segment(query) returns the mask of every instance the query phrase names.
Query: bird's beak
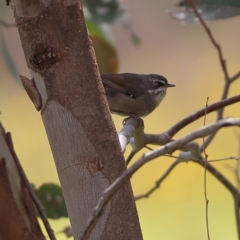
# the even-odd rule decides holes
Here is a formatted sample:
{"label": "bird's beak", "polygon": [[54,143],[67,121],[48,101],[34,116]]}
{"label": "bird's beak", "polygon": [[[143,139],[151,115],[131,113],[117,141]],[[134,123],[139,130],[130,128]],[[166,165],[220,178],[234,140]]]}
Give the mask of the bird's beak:
{"label": "bird's beak", "polygon": [[175,85],[173,84],[168,84],[170,83],[167,84],[163,87],[175,87]]}

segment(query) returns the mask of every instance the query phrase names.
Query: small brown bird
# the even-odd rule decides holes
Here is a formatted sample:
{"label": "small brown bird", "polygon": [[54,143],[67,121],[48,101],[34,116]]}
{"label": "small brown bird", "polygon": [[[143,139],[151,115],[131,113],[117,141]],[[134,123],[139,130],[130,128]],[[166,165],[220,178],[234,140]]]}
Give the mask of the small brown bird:
{"label": "small brown bird", "polygon": [[168,87],[174,87],[175,85],[168,83],[167,79],[160,75],[154,74],[145,75],[143,74],[123,73],[117,74],[107,73],[105,74],[101,74],[102,81],[104,86],[110,110],[113,113],[124,116],[131,116],[144,117],[151,113],[161,102],[165,96]]}

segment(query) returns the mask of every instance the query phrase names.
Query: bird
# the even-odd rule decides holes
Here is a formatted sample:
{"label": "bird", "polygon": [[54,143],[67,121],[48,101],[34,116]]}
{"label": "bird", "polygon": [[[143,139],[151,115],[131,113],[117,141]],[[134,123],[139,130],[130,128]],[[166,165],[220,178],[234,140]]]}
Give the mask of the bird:
{"label": "bird", "polygon": [[146,74],[124,73],[102,73],[101,78],[106,94],[110,111],[115,114],[123,116],[134,116],[139,118],[144,117],[148,115],[157,108],[165,96],[168,88],[176,85],[168,83],[167,79],[161,75],[155,74]]}

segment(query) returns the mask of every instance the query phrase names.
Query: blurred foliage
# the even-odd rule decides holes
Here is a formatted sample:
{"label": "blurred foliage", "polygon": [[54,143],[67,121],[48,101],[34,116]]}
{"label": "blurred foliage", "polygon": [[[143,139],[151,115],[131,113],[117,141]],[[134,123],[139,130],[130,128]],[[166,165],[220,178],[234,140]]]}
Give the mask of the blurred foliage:
{"label": "blurred foliage", "polygon": [[118,69],[118,65],[119,65],[117,53],[114,47],[110,42],[106,36],[108,36],[106,32],[105,32],[95,23],[90,20],[86,20],[86,23],[95,52],[98,65],[100,73],[104,73],[109,72],[116,73]]}
{"label": "blurred foliage", "polygon": [[[240,1],[238,0],[194,0],[194,3],[198,5],[202,5],[206,4],[207,5],[216,5],[221,6],[219,5],[226,6],[235,6],[240,7]],[[188,6],[188,7],[190,6],[188,2],[188,0],[183,0],[178,3],[179,6]]]}
{"label": "blurred foliage", "polygon": [[[126,13],[125,8],[122,1],[118,0],[84,0],[83,3],[86,22],[95,50],[100,72],[117,72],[119,64],[117,53],[112,42],[111,37],[110,25],[117,22],[121,22],[125,28],[130,32],[131,39],[136,45],[141,41],[138,35],[134,30],[132,22],[130,18]],[[235,16],[240,15],[240,0],[194,0],[197,8],[204,20],[214,20],[223,19]],[[183,23],[193,23],[198,21],[187,0],[183,0],[178,3],[180,9],[176,10],[170,10],[169,12],[172,17]],[[0,27],[0,48],[7,67],[15,79],[18,79],[18,73],[16,65],[10,53],[9,48],[5,41],[2,29],[5,26]],[[0,20],[2,20],[6,14],[6,5],[4,1],[0,1]]]}
{"label": "blurred foliage", "polygon": [[118,69],[118,59],[116,51],[113,45],[112,45],[107,41],[103,38],[95,35],[91,35],[91,37],[97,60],[100,73],[108,73],[106,72],[116,73]]}
{"label": "blurred foliage", "polygon": [[126,14],[124,4],[119,0],[86,0],[83,2],[85,11],[84,10],[87,25],[93,44],[95,51],[100,73],[113,72],[117,72],[118,70],[119,63],[116,51],[113,44],[112,45],[110,30],[106,32],[106,29],[110,29],[109,25],[117,22],[121,22],[127,31],[128,30],[130,33],[131,39],[135,45],[140,42],[140,38],[136,32],[134,31],[132,22],[128,15]]}
{"label": "blurred foliage", "polygon": [[35,192],[42,204],[46,213],[47,217],[50,218],[54,219],[62,217],[68,217],[68,216],[64,199],[62,193],[62,191],[59,185],[52,183],[47,183],[49,184],[44,184],[42,185],[37,189],[32,185],[35,191]]}
{"label": "blurred foliage", "polygon": [[140,38],[133,28],[132,20],[131,19],[126,12],[125,7],[122,0],[85,0],[84,2],[83,0],[85,18],[91,20],[91,21],[96,23],[100,28],[107,25],[108,27],[110,24],[117,23],[122,23],[125,28],[129,31],[131,39],[134,44],[138,44],[140,42]]}
{"label": "blurred foliage", "polygon": [[8,69],[14,78],[15,80],[19,80],[19,76],[17,68],[15,63],[14,62],[14,61],[10,53],[7,45],[3,36],[0,31],[0,45],[1,51],[3,58],[5,61],[5,63],[8,68]]}
{"label": "blurred foliage", "polygon": [[[5,41],[4,36],[3,28],[4,26],[3,22],[0,22],[2,26],[2,27],[0,26],[0,50],[6,65],[12,75],[15,79],[18,79],[18,71],[16,66],[10,53],[8,46]],[[5,18],[7,8],[6,3],[5,1],[0,1],[0,20],[4,19],[4,16]]]}
{"label": "blurred foliage", "polygon": [[91,36],[92,35],[98,35],[96,36],[106,37],[104,32],[103,31],[99,26],[100,25],[98,25],[92,21],[87,19],[85,19],[86,25]]}
{"label": "blurred foliage", "polygon": [[[225,19],[236,16],[240,15],[240,0],[194,0],[194,2],[199,13],[200,13],[202,18],[206,21]],[[169,12],[170,16],[179,21],[182,23],[194,23],[198,22],[198,20],[193,11],[187,0],[183,0],[178,3],[178,6],[181,8],[177,10],[170,10]]]}
{"label": "blurred foliage", "polygon": [[4,1],[0,1],[0,16],[2,19],[5,15],[6,9],[6,2]]}
{"label": "blurred foliage", "polygon": [[89,12],[92,16],[95,21],[97,22],[101,22],[112,23],[119,19],[123,16],[124,11],[123,6],[120,2],[119,0],[85,0],[84,3],[84,4],[87,8]]}

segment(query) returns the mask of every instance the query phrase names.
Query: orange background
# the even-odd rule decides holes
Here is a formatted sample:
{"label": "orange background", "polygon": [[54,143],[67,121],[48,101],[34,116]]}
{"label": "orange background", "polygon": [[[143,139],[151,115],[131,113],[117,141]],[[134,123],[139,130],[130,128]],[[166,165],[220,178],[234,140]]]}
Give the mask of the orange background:
{"label": "orange background", "polygon": [[[133,20],[134,28],[141,37],[141,44],[136,46],[130,41],[129,32],[123,29],[121,24],[112,25],[113,41],[119,55],[120,67],[120,72],[149,73],[163,74],[176,88],[169,89],[168,94],[158,109],[145,119],[145,133],[160,133],[168,129],[183,118],[205,106],[207,97],[209,97],[209,104],[218,101],[222,95],[224,80],[217,53],[203,29],[199,24],[183,25],[172,19],[165,11],[174,7],[177,1],[137,0],[126,1],[127,11]],[[206,231],[204,190],[203,185],[204,169],[196,164],[189,162],[178,165],[157,191],[147,199],[138,200],[137,206],[144,239],[185,240],[200,240],[207,239]],[[15,81],[7,70],[4,61],[1,56],[0,61],[0,93],[1,99],[0,104],[1,120],[6,130],[12,133],[15,149],[30,180],[37,186],[47,182],[59,182],[46,135],[40,115],[35,109],[20,83]],[[233,202],[231,194],[214,178],[207,173],[207,190],[209,201],[209,223],[211,239],[224,240],[237,239]],[[240,18],[236,17],[227,20],[209,22],[208,25],[216,39],[220,43],[231,76],[240,70],[240,50],[239,46],[240,38],[239,24]],[[155,181],[162,175],[174,159],[162,157],[146,165],[132,177],[132,186],[136,195],[144,192],[154,185]],[[240,156],[239,147],[240,133],[236,127],[221,130],[207,150],[210,159],[232,156]],[[4,29],[6,40],[11,49],[11,53],[17,64],[20,74],[30,77],[25,61],[16,29]],[[234,171],[237,165],[236,160],[213,163],[215,167],[236,185],[236,177]],[[224,117],[239,117],[240,103],[227,107],[224,113]],[[177,133],[176,139],[203,125],[203,118]],[[68,224],[66,219],[51,221],[55,231],[60,230]],[[240,79],[233,83],[230,89],[229,96],[239,94],[240,84]],[[112,116],[118,132],[121,128],[122,117]],[[206,122],[210,123],[216,120],[216,112],[207,116]],[[7,22],[13,22],[12,12],[9,8]],[[58,234],[57,239],[66,239],[63,234]],[[147,151],[145,148],[138,156]],[[200,138],[199,143],[203,143]],[[178,155],[177,151],[174,155]]]}

